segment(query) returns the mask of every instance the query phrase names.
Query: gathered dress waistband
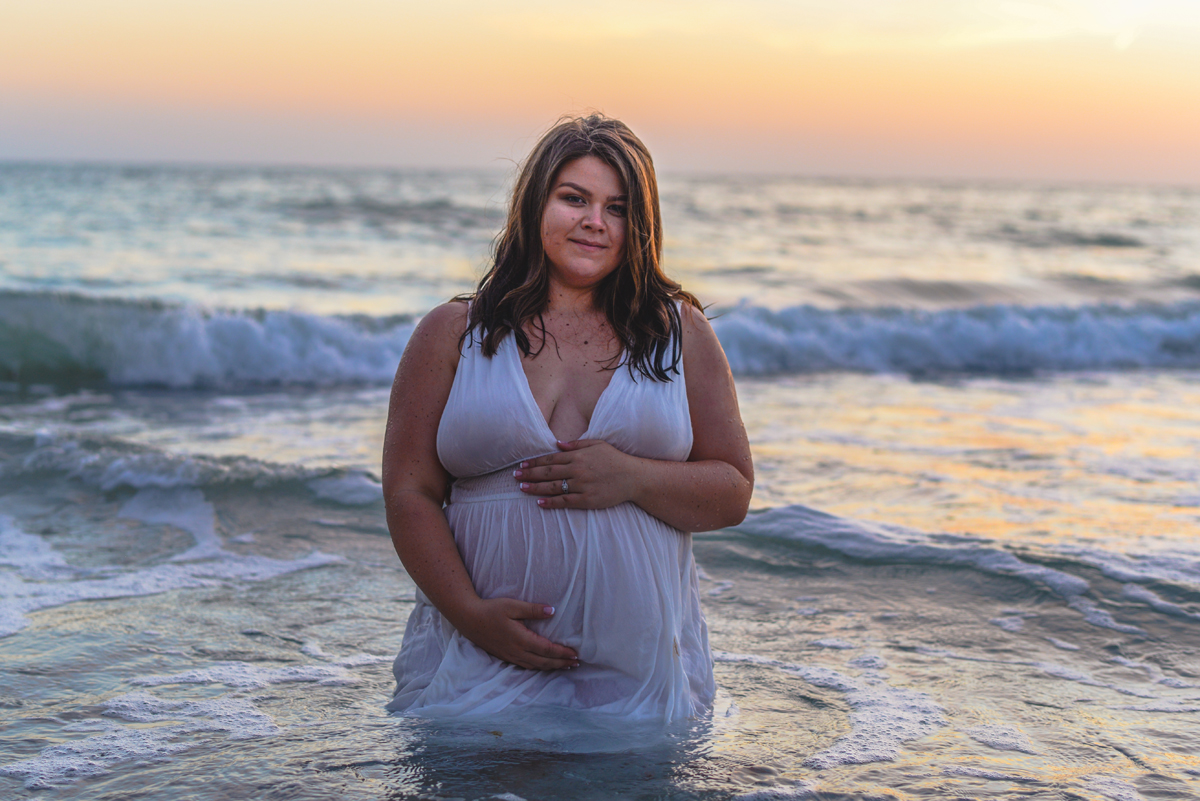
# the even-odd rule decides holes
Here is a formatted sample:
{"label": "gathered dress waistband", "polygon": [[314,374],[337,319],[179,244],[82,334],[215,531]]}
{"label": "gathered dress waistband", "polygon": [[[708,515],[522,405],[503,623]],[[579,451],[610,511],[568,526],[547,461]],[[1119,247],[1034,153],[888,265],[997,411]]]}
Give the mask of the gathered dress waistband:
{"label": "gathered dress waistband", "polygon": [[515,463],[502,469],[478,476],[459,478],[454,481],[451,488],[450,503],[469,503],[518,498],[530,498],[531,504],[533,500],[519,489],[519,482],[512,476],[519,463]]}

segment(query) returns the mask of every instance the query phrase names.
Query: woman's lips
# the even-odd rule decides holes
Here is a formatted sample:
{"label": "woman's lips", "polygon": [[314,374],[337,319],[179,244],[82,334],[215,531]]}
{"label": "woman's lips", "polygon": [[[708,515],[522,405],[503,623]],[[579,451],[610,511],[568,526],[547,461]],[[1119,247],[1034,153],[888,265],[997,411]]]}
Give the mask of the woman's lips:
{"label": "woman's lips", "polygon": [[571,239],[570,241],[579,246],[589,250],[600,250],[605,248],[606,246],[600,243],[595,243],[581,240]]}

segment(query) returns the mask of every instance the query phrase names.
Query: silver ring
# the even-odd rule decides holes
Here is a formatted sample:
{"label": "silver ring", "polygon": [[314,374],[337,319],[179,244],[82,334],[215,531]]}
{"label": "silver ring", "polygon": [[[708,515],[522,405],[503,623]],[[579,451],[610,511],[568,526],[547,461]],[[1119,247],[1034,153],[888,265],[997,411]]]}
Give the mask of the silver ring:
{"label": "silver ring", "polygon": [[561,489],[563,495],[568,494],[569,491],[568,480],[564,478],[561,483]]}

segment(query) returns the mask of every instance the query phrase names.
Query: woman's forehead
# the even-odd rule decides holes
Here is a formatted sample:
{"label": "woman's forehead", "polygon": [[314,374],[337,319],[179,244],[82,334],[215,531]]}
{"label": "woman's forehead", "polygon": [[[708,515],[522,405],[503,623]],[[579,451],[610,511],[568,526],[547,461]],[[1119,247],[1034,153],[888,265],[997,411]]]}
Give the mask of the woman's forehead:
{"label": "woman's forehead", "polygon": [[626,189],[622,176],[612,165],[592,154],[588,154],[566,162],[560,167],[551,184],[552,188],[568,183],[590,191],[612,195],[620,195],[625,193]]}

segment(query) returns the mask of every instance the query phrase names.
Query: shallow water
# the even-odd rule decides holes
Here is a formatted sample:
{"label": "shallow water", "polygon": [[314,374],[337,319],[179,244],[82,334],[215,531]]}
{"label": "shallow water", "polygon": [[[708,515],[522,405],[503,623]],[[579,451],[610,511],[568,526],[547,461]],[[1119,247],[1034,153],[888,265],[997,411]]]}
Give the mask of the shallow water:
{"label": "shallow water", "polygon": [[667,731],[577,731],[569,721],[506,720],[465,727],[388,717],[383,710],[413,588],[390,549],[376,475],[389,380],[415,318],[443,297],[468,288],[497,220],[503,177],[334,171],[179,170],[0,166],[0,796],[22,798],[745,798],[1189,798],[1200,794],[1200,356],[1200,195],[1186,191],[670,177],[663,182],[669,265],[708,301],[735,373],[758,474],[751,514],[739,528],[694,536],[720,691],[712,718]]}

